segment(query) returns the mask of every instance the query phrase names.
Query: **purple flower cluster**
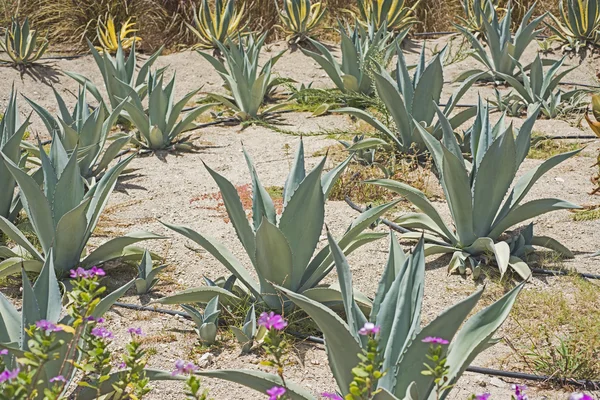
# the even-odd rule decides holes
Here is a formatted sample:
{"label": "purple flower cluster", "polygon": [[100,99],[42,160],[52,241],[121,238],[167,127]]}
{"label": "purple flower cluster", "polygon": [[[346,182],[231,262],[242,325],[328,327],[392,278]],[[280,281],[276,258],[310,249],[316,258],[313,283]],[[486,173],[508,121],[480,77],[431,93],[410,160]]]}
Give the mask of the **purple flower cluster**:
{"label": "purple flower cluster", "polygon": [[280,315],[276,314],[273,312],[268,313],[264,312],[259,316],[258,322],[259,326],[264,326],[267,330],[274,329],[279,331],[284,329],[287,325],[287,321]]}
{"label": "purple flower cluster", "polygon": [[335,393],[323,392],[325,393],[321,393],[321,396],[324,398],[332,400],[343,400],[343,398],[339,395]]}
{"label": "purple flower cluster", "polygon": [[86,321],[90,322],[94,322],[98,324],[101,324],[105,322],[105,319],[101,317],[97,318],[93,316],[90,316],[86,318]]}
{"label": "purple flower cluster", "polygon": [[275,386],[270,389],[269,388],[266,392],[269,396],[269,400],[277,400],[286,393],[286,389],[283,387],[277,386]]}
{"label": "purple flower cluster", "polygon": [[74,279],[80,278],[87,279],[95,277],[105,276],[105,271],[102,269],[95,266],[90,269],[86,270],[81,267],[79,267],[75,269],[70,270],[70,276],[73,280]]}
{"label": "purple flower cluster", "polygon": [[172,376],[181,375],[185,375],[190,374],[199,369],[197,366],[190,362],[186,362],[182,360],[177,360],[175,363],[175,369],[172,373],[171,372]]}
{"label": "purple flower cluster", "polygon": [[39,329],[44,330],[46,334],[47,333],[62,331],[63,329],[50,321],[46,320],[41,320],[37,322],[36,322],[35,326]]}
{"label": "purple flower cluster", "polygon": [[491,394],[489,393],[485,393],[481,394],[477,394],[475,397],[475,400],[488,400],[491,396]]}
{"label": "purple flower cluster", "polygon": [[58,382],[62,382],[65,383],[66,381],[65,377],[61,375],[59,375],[54,377],[49,380],[50,383]]}
{"label": "purple flower cluster", "polygon": [[113,339],[114,337],[113,333],[103,327],[94,327],[91,331],[91,335],[96,337],[100,339]]}
{"label": "purple flower cluster", "polygon": [[3,383],[17,378],[20,371],[19,367],[14,369],[15,370],[11,370],[7,369],[0,373],[0,383]]}
{"label": "purple flower cluster", "polygon": [[380,326],[374,324],[370,322],[366,322],[363,327],[359,329],[358,334],[365,336],[373,334],[374,335],[380,332]]}
{"label": "purple flower cluster", "polygon": [[449,344],[449,341],[439,337],[427,337],[422,340],[423,343],[432,343],[436,344],[445,345]]}
{"label": "purple flower cluster", "polygon": [[569,398],[569,400],[594,400],[593,397],[587,394],[583,393],[572,393]]}
{"label": "purple flower cluster", "polygon": [[524,393],[527,389],[527,385],[512,385],[512,389],[514,390],[516,400],[528,400],[528,396]]}
{"label": "purple flower cluster", "polygon": [[8,349],[1,349],[0,352],[0,356],[5,356],[9,354],[9,353]]}
{"label": "purple flower cluster", "polygon": [[128,329],[128,333],[132,335],[136,335],[141,336],[143,335],[143,332],[141,328],[134,328],[132,327]]}

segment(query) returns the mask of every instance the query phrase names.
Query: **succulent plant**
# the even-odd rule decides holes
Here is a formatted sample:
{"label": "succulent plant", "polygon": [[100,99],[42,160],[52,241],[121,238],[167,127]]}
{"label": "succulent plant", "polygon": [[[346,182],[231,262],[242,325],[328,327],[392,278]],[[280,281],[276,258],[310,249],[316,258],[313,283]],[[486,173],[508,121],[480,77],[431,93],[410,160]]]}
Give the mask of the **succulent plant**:
{"label": "succulent plant", "polygon": [[0,41],[0,47],[8,56],[11,60],[4,60],[0,59],[0,61],[11,63],[16,66],[22,68],[30,66],[41,58],[47,50],[49,43],[47,38],[39,38],[37,30],[31,29],[28,18],[27,17],[21,25],[17,19],[13,17],[10,28],[5,29],[4,42]]}
{"label": "succulent plant", "polygon": [[[148,84],[147,79],[152,66],[162,51],[162,47],[145,61],[136,73],[137,63],[136,48],[135,41],[132,45],[128,56],[126,56],[121,43],[118,44],[118,48],[114,57],[107,52],[99,53],[88,39],[88,46],[102,75],[104,85],[107,95],[106,101],[101,94],[98,86],[89,79],[80,74],[73,72],[65,72],[66,75],[77,81],[80,85],[85,86],[88,92],[105,108],[108,114],[134,93],[143,100],[148,92]],[[155,74],[160,77],[165,69],[161,69]],[[121,112],[122,117],[128,118],[128,114]]]}
{"label": "succulent plant", "polygon": [[412,6],[408,7],[405,0],[358,0],[357,4],[359,12],[359,16],[358,21],[365,27],[373,24],[376,30],[384,26],[389,30],[397,32],[407,30],[413,25],[419,22],[415,15],[415,11],[421,0],[416,1]]}
{"label": "succulent plant", "polygon": [[600,5],[597,0],[567,0],[566,9],[563,0],[559,0],[559,17],[552,14],[550,16],[555,25],[546,24],[554,33],[553,39],[558,40],[564,43],[563,48],[566,50],[576,51],[589,45],[598,45],[600,42]]}
{"label": "succulent plant", "polygon": [[[421,151],[425,149],[425,144],[416,130],[415,124],[420,124],[433,133],[437,137],[441,137],[441,128],[440,123],[433,123],[436,112],[436,106],[440,101],[444,82],[443,69],[444,49],[426,64],[425,57],[425,48],[423,44],[418,64],[412,79],[409,74],[409,68],[401,51],[398,49],[397,65],[394,78],[386,71],[384,65],[379,65],[378,70],[374,75],[375,85],[378,95],[394,123],[395,129],[390,128],[367,111],[350,107],[343,108],[333,111],[352,115],[365,121],[376,129],[402,152],[407,153],[414,150]],[[444,109],[443,114],[448,118],[459,101],[479,76],[474,74],[464,82],[451,97]],[[450,120],[451,127],[456,128],[476,114],[475,108],[470,108],[459,113]]]}
{"label": "succulent plant", "polygon": [[5,155],[0,153],[4,165],[14,177],[20,189],[20,197],[41,251],[9,220],[0,216],[0,230],[17,245],[13,248],[0,247],[0,252],[5,260],[0,263],[0,277],[17,273],[23,269],[27,271],[39,272],[49,256],[53,254],[56,274],[60,279],[65,278],[69,270],[79,267],[89,268],[120,257],[139,258],[142,252],[139,248],[131,246],[136,242],[162,237],[146,232],[137,232],[109,240],[86,255],[86,246],[105,207],[119,175],[135,156],[131,156],[121,161],[107,171],[101,179],[87,190],[77,162],[78,156],[77,148],[69,155],[59,140],[53,140],[49,155],[45,152],[41,145],[39,151],[44,179],[43,188],[32,177],[22,170]]}
{"label": "succulent plant", "polygon": [[[372,399],[403,399],[436,398],[434,376],[421,373],[422,368],[415,367],[424,363],[429,344],[422,341],[428,337],[440,337],[450,342],[442,355],[447,358],[448,372],[446,376],[450,387],[454,385],[477,355],[495,343],[493,336],[508,316],[523,284],[514,288],[497,301],[468,318],[482,296],[484,289],[479,290],[465,299],[453,305],[426,325],[421,328],[421,317],[424,288],[425,260],[423,239],[419,242],[411,255],[405,255],[392,233],[389,257],[371,308],[370,315],[365,315],[353,297],[352,277],[348,263],[342,251],[330,234],[328,238],[335,261],[340,286],[342,290],[346,321],[341,318],[326,306],[302,295],[280,287],[278,289],[313,319],[323,333],[330,367],[342,396],[348,395],[353,376],[353,369],[360,363],[368,338],[358,333],[368,320],[379,327],[378,341],[383,360],[382,372],[386,372],[377,382],[377,388],[382,391]],[[259,390],[279,382],[277,375],[241,370],[221,370],[217,371],[199,371],[201,375],[223,379]],[[286,379],[286,385],[294,399],[315,400],[309,391]],[[446,399],[452,390],[442,391],[440,399]]]}
{"label": "succulent plant", "polygon": [[[131,22],[131,18],[121,25],[121,28],[118,35],[115,26],[113,16],[109,14],[106,18],[106,22],[101,19],[101,17],[98,18],[97,35],[100,46],[95,48],[100,52],[105,52],[114,53],[118,51],[120,44],[124,51],[131,48],[133,44],[141,41],[141,39],[134,34],[138,31],[135,27],[135,22]],[[133,33],[135,36],[128,36]]]}
{"label": "succulent plant", "polygon": [[156,276],[168,265],[162,265],[154,267],[151,253],[147,250],[145,250],[142,256],[140,264],[138,266],[138,277],[135,281],[136,290],[138,295],[145,294],[151,292],[153,288],[159,280]]}
{"label": "succulent plant", "polygon": [[317,29],[319,24],[322,20],[326,10],[326,8],[322,1],[311,4],[311,0],[283,0],[283,10],[279,10],[279,15],[282,25],[278,26],[287,34],[286,40],[290,43],[298,43],[310,38],[312,33]]}
{"label": "succulent plant", "polygon": [[[323,173],[326,158],[322,159],[310,173],[305,172],[303,143],[301,142],[283,191],[283,210],[280,216],[277,215],[273,201],[260,182],[253,163],[248,154],[244,152],[252,178],[252,224],[248,220],[236,188],[225,178],[207,166],[208,171],[218,185],[230,219],[253,267],[252,273],[258,275],[258,282],[237,258],[221,244],[211,237],[186,227],[164,223],[167,227],[192,240],[205,249],[227,268],[247,289],[254,300],[273,310],[280,310],[290,303],[278,295],[273,286],[278,285],[308,296],[317,296],[324,301],[334,302],[339,300],[339,289],[319,285],[333,268],[333,260],[328,246],[315,253],[324,224],[325,201],[334,183],[349,162],[349,158],[327,173]],[[352,223],[339,243],[346,253],[350,253],[362,245],[382,237],[381,233],[367,233],[363,232],[385,212],[393,207],[395,203],[389,203],[372,208]],[[220,287],[206,286],[187,290],[159,300],[162,304],[203,303],[219,293],[221,301],[235,301],[238,297]]]}
{"label": "succulent plant", "polygon": [[462,24],[462,27],[473,33],[476,37],[480,37],[484,31],[484,25],[483,21],[484,19],[491,23],[493,19],[493,10],[498,8],[498,0],[462,0],[461,3],[464,13],[464,17],[458,16],[458,18]]}
{"label": "succulent plant", "polygon": [[242,353],[248,353],[251,349],[256,341],[261,341],[267,332],[266,327],[257,325],[255,307],[253,303],[247,313],[242,327],[240,328],[233,326],[230,327],[236,338],[242,347]]}
{"label": "succulent plant", "polygon": [[196,127],[194,120],[202,113],[215,104],[206,104],[194,108],[190,111],[180,120],[181,115],[186,105],[199,90],[194,90],[175,103],[174,99],[175,75],[167,85],[163,87],[163,74],[150,73],[148,80],[148,108],[146,112],[142,102],[142,97],[132,92],[131,101],[124,103],[124,108],[136,128],[136,135],[132,142],[142,148],[150,150],[188,150],[192,148],[191,144],[187,143],[185,138],[179,139],[180,135]]}
{"label": "succulent plant", "polygon": [[326,46],[310,38],[311,42],[320,53],[301,48],[302,52],[316,61],[327,74],[339,90],[345,93],[358,93],[370,96],[373,92],[373,83],[371,75],[377,63],[384,67],[388,65],[396,51],[398,45],[409,31],[405,30],[394,39],[392,34],[388,32],[385,25],[377,29],[371,24],[366,29],[357,23],[353,30],[349,27],[345,28],[340,22],[338,29],[341,39],[342,62],[340,64]]}
{"label": "succulent plant", "polygon": [[[213,99],[236,112],[236,117],[244,121],[254,118],[258,118],[260,109],[265,101],[265,97],[280,83],[279,79],[272,77],[272,67],[284,53],[283,51],[268,60],[260,70],[259,57],[266,38],[266,34],[256,37],[251,34],[239,39],[237,44],[228,39],[226,43],[217,43],[224,58],[224,62],[204,52],[197,52],[202,56],[214,67],[224,81],[225,88],[231,92],[231,97],[213,93],[209,94]],[[263,110],[261,114],[265,115],[285,106],[285,104],[278,104]]]}
{"label": "succulent plant", "polygon": [[[44,123],[51,137],[58,138],[67,152],[73,152],[77,147],[79,160],[80,174],[86,179],[97,177],[106,171],[111,162],[116,158],[123,148],[130,142],[131,136],[123,133],[111,135],[111,131],[124,106],[124,102],[118,105],[112,112],[108,113],[104,107],[97,107],[92,111],[87,101],[87,90],[84,86],[79,92],[77,102],[72,111],[70,111],[61,95],[53,88],[60,114],[56,118],[44,108],[26,97],[28,102]],[[37,155],[39,152],[36,146],[28,146],[28,150]],[[107,148],[106,143],[110,143]]]}
{"label": "succulent plant", "polygon": [[529,22],[534,11],[535,3],[524,15],[517,31],[513,36],[511,32],[512,12],[512,6],[509,1],[504,17],[500,23],[497,11],[494,7],[491,11],[491,23],[486,19],[482,19],[484,28],[483,33],[483,38],[489,49],[489,54],[477,37],[469,28],[458,25],[456,27],[470,42],[473,49],[470,55],[485,66],[485,70],[476,69],[463,72],[456,80],[463,80],[475,74],[481,74],[480,79],[504,81],[500,74],[519,77],[520,71],[517,67],[526,48],[543,30],[535,30],[545,17],[545,13]]}
{"label": "succulent plant", "polygon": [[218,319],[220,313],[219,306],[219,296],[217,295],[208,302],[203,313],[202,313],[195,308],[189,305],[180,305],[183,308],[196,324],[196,330],[202,342],[208,345],[214,344],[216,340]]}
{"label": "succulent plant", "polygon": [[[511,266],[523,279],[529,278],[531,272],[524,260],[511,256],[509,246],[505,241],[500,241],[501,235],[508,229],[524,221],[555,210],[580,208],[570,202],[553,198],[536,199],[520,204],[536,181],[553,167],[578,153],[578,150],[554,156],[526,173],[513,184],[517,171],[529,152],[532,128],[539,112],[539,105],[530,111],[530,116],[516,133],[511,125],[506,126],[503,116],[492,129],[487,108],[480,101],[478,115],[469,133],[468,143],[473,161],[464,159],[458,141],[440,109],[437,114],[442,121],[443,135],[441,142],[417,123],[417,128],[427,145],[439,174],[438,178],[444,191],[455,230],[445,223],[438,212],[422,192],[403,183],[392,180],[373,180],[368,182],[389,189],[405,197],[422,212],[404,214],[396,221],[399,225],[409,229],[425,230],[425,240],[430,242],[426,247],[426,254],[453,253],[449,270],[464,272],[469,265],[475,271],[479,271],[481,266],[487,262],[486,254],[491,254],[503,276]],[[572,257],[572,253],[554,239],[543,237],[533,237],[531,244],[552,249],[568,257]],[[407,238],[418,238],[422,233],[402,235]]]}
{"label": "succulent plant", "polygon": [[186,23],[191,32],[195,35],[198,42],[195,46],[197,48],[212,49],[219,49],[219,43],[225,43],[236,38],[241,34],[245,27],[242,23],[242,19],[244,15],[245,4],[242,0],[242,5],[237,9],[235,5],[235,0],[215,0],[213,10],[208,0],[202,0],[197,14],[194,8],[194,23],[195,27]]}

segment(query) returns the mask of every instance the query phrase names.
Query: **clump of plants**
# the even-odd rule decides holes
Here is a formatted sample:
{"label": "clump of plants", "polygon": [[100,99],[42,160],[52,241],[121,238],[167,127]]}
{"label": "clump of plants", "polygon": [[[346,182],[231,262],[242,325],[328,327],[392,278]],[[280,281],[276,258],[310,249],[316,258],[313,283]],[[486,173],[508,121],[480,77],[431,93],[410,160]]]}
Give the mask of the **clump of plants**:
{"label": "clump of plants", "polygon": [[[97,25],[97,37],[100,45],[95,48],[100,52],[105,52],[114,53],[118,51],[119,47],[119,42],[124,51],[130,49],[134,43],[139,43],[142,39],[134,35],[139,31],[135,27],[135,22],[132,22],[130,18],[122,24],[120,29],[117,34],[113,16],[109,14],[106,17],[106,22],[99,17]],[[129,34],[134,34],[133,37]]]}
{"label": "clump of plants", "polygon": [[282,24],[278,26],[286,35],[286,40],[291,44],[297,44],[306,40],[311,37],[318,28],[325,14],[326,8],[322,1],[315,2],[314,4],[309,0],[284,0],[283,5],[283,9],[279,11],[279,17]]}
{"label": "clump of plants", "polygon": [[415,11],[421,0],[415,2],[409,7],[404,0],[358,0],[357,6],[359,11],[358,22],[365,27],[372,26],[376,31],[383,27],[388,30],[395,32],[407,32],[411,27],[419,22],[415,15]]}
{"label": "clump of plants", "polygon": [[10,63],[16,67],[21,69],[29,67],[38,61],[45,53],[49,45],[47,38],[39,37],[39,32],[31,27],[27,17],[21,25],[18,18],[13,17],[10,27],[4,29],[4,41],[0,41],[0,47],[10,60],[4,60],[0,59],[0,61]]}
{"label": "clump of plants", "polygon": [[594,0],[567,0],[566,7],[563,0],[559,0],[559,15],[549,14],[555,24],[546,24],[555,34],[552,39],[561,42],[563,50],[572,51],[576,52],[582,49],[597,46],[600,42],[600,4]]}
{"label": "clump of plants", "polygon": [[238,8],[235,0],[216,0],[213,7],[207,0],[202,0],[198,11],[194,8],[194,27],[186,22],[187,27],[194,35],[197,42],[194,46],[196,48],[221,50],[219,44],[227,43],[234,40],[241,35],[245,28],[245,26],[242,21],[244,17],[245,7],[243,0]]}

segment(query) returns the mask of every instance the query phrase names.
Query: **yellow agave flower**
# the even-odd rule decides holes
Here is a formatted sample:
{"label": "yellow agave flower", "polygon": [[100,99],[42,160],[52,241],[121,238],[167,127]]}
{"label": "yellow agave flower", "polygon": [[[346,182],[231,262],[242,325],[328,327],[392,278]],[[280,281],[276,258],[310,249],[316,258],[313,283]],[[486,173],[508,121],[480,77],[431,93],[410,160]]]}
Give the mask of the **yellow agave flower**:
{"label": "yellow agave flower", "polygon": [[585,118],[593,132],[600,138],[600,95],[592,95],[592,112],[594,116],[594,122],[589,116],[587,111],[585,115]]}
{"label": "yellow agave flower", "polygon": [[228,0],[224,1],[220,0],[215,1],[214,9],[211,9],[207,0],[203,0],[197,13],[194,11],[194,21],[195,27],[186,22],[187,27],[197,36],[198,42],[193,48],[218,48],[217,42],[224,43],[229,39],[233,39],[245,29],[245,25],[241,27],[241,23],[245,8],[245,4],[236,9],[234,0]]}
{"label": "yellow agave flower", "polygon": [[321,1],[311,5],[311,0],[284,0],[284,10],[279,12],[279,17],[282,23],[279,27],[288,35],[286,39],[291,42],[297,43],[309,37],[311,32],[316,28],[323,18],[326,8]]}
{"label": "yellow agave flower", "polygon": [[417,18],[414,15],[415,10],[421,1],[417,1],[412,7],[405,6],[405,0],[358,0],[358,7],[360,14],[359,21],[363,26],[367,26],[371,23],[374,23],[375,29],[379,29],[383,24],[387,22],[387,28],[391,31],[400,31],[410,27],[418,22]]}
{"label": "yellow agave flower", "polygon": [[137,29],[134,30],[135,22],[131,22],[131,17],[121,26],[120,32],[118,38],[117,36],[113,17],[109,15],[106,23],[99,18],[97,30],[98,38],[100,45],[95,48],[101,52],[105,51],[109,53],[115,53],[118,49],[120,41],[121,47],[125,50],[130,48],[134,43],[138,43],[142,39],[136,36],[128,37],[131,34],[137,32]]}

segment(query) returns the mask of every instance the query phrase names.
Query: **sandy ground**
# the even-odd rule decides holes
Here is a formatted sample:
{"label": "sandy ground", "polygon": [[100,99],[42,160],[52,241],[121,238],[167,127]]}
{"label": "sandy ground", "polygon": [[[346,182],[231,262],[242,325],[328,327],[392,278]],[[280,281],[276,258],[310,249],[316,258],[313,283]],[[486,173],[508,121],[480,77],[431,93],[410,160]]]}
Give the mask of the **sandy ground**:
{"label": "sandy ground", "polygon": [[[203,276],[214,278],[227,274],[226,269],[207,253],[191,250],[197,246],[166,229],[159,221],[184,225],[216,237],[248,266],[248,262],[231,225],[226,222],[210,196],[219,190],[203,166],[203,161],[237,185],[248,184],[250,180],[241,151],[241,141],[254,160],[264,186],[283,186],[299,138],[256,126],[247,128],[214,126],[194,133],[195,142],[207,146],[197,153],[136,158],[130,165],[135,171],[120,181],[111,199],[104,222],[102,236],[110,236],[136,230],[146,230],[165,235],[169,239],[147,243],[150,249],[165,257],[170,267],[163,282],[150,297],[128,293],[123,302],[142,304],[185,288],[203,285]],[[190,322],[161,314],[138,312],[115,308],[108,314],[110,327],[116,332],[115,350],[121,349],[127,339],[127,327],[140,326],[147,334],[146,343],[156,351],[149,363],[152,367],[170,370],[176,359],[198,360],[197,339]],[[77,93],[77,84],[60,71],[75,71],[97,82],[102,82],[91,56],[70,60],[53,60],[22,76],[11,68],[0,68],[0,109],[5,107],[11,86],[54,113],[56,109],[51,84],[62,93]],[[584,205],[597,204],[599,198],[588,195],[595,156],[599,149],[598,141],[589,141],[582,155],[571,159],[546,174],[531,191],[527,198],[556,197]],[[575,252],[576,259],[564,261],[564,266],[584,272],[600,273],[599,263],[585,256],[600,248],[600,221],[574,222],[568,212],[557,212],[537,218],[536,234],[553,236]],[[446,267],[449,257],[432,257],[428,260],[423,318],[428,321],[441,311],[478,288],[481,284],[460,276],[447,276]],[[177,72],[177,97],[200,86],[204,92],[222,91],[220,78],[206,62],[195,53],[186,52],[160,57],[156,67],[169,66],[168,74]],[[289,378],[307,387],[315,394],[336,389],[322,346],[305,343],[296,346],[291,358],[294,363],[287,373]],[[373,294],[387,256],[388,243],[384,240],[364,247],[349,257],[356,287],[368,296]],[[331,87],[329,80],[315,63],[300,52],[285,54],[275,68],[277,74],[305,83],[314,82],[315,87]],[[307,113],[283,114],[284,127],[299,134],[327,129],[352,129],[355,125],[348,117],[336,115],[313,118]],[[489,391],[496,398],[509,398],[511,381],[466,373],[452,393],[451,399],[465,399],[471,393]],[[238,346],[228,338],[222,345],[208,350],[216,356],[210,368],[258,368],[259,355],[253,354],[240,356]],[[259,399],[267,397],[228,382],[206,379],[205,383],[215,399]],[[329,201],[325,221],[338,238],[356,216],[344,202]],[[534,130],[549,135],[570,135],[589,134],[589,130],[576,127],[573,121],[539,120]],[[501,343],[480,355],[473,364],[478,366],[499,367],[512,352],[509,347]],[[585,59],[579,68],[567,75],[564,81],[596,84],[594,60]],[[308,166],[315,165],[320,158],[312,155],[337,142],[322,136],[304,138]],[[155,389],[147,399],[162,399],[169,396],[182,397],[182,385],[177,383],[154,383]],[[474,60],[469,59],[447,66],[445,80],[449,82],[460,72],[478,66]],[[530,398],[566,399],[565,392],[533,387]],[[560,290],[560,278],[534,278],[528,287],[546,287],[550,290]],[[484,85],[470,90],[460,103],[475,103],[478,93],[488,97],[492,90]],[[48,138],[36,115],[32,119],[32,137]],[[421,43],[411,43],[404,51],[409,62],[415,62]],[[519,175],[540,164],[542,160],[526,159]],[[131,269],[126,272],[121,268],[115,280],[121,282],[136,273]],[[265,58],[284,48],[282,44],[269,45]],[[427,42],[430,49],[442,46],[446,38]],[[444,203],[435,202],[445,218],[450,215]],[[532,46],[525,57],[531,61],[535,56],[536,47]],[[447,97],[458,84],[448,84],[444,92]],[[26,116],[31,110],[21,101],[21,113]],[[333,273],[327,282],[336,281]],[[103,242],[103,238],[94,239],[94,243]],[[517,127],[523,121],[515,119]],[[575,58],[567,63],[580,62]]]}

